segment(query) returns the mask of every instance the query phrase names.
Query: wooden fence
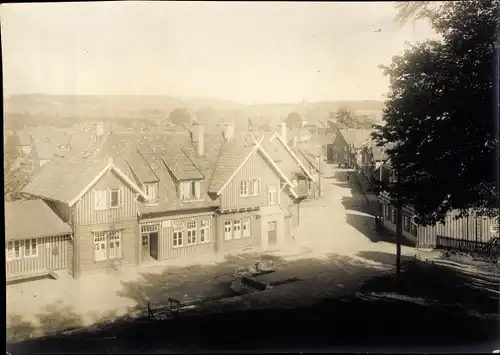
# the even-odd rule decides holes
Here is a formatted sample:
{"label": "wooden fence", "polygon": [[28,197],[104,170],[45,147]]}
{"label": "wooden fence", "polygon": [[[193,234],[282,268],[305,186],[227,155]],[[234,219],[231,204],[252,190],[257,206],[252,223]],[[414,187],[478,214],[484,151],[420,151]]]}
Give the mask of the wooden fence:
{"label": "wooden fence", "polygon": [[448,249],[460,251],[465,252],[474,252],[478,253],[485,250],[485,248],[488,243],[484,242],[469,240],[458,239],[447,237],[440,236],[438,235],[436,239],[436,249]]}
{"label": "wooden fence", "polygon": [[477,246],[486,244],[493,238],[498,236],[498,229],[493,226],[498,224],[498,218],[489,218],[478,214],[471,211],[469,216],[457,219],[456,217],[458,212],[451,212],[445,219],[444,223],[439,223],[433,226],[423,227],[418,227],[418,246],[424,248],[445,248],[455,246],[461,250],[472,250]]}

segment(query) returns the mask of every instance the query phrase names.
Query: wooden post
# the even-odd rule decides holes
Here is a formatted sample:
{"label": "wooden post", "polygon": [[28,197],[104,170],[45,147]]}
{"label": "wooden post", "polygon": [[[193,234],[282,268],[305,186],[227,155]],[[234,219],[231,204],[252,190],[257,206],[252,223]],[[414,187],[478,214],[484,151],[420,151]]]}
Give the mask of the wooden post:
{"label": "wooden post", "polygon": [[322,173],[321,156],[319,159],[319,178],[318,176],[319,182],[319,197],[323,196],[322,195],[322,188],[321,183],[322,177]]}
{"label": "wooden post", "polygon": [[401,272],[401,249],[402,225],[401,221],[402,213],[402,209],[400,197],[399,171],[399,165],[396,169],[396,267],[397,275],[399,276]]}

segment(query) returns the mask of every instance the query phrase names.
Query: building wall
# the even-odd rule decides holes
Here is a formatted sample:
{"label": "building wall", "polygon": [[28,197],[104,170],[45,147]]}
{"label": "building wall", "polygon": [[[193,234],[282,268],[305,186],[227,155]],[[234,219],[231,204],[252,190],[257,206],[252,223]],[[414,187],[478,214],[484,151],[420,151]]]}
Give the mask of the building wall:
{"label": "building wall", "polygon": [[[249,211],[245,212],[225,213],[219,215],[217,219],[217,251],[225,251],[238,249],[242,249],[248,247],[259,247],[261,244],[261,222],[257,215],[257,211]],[[251,237],[243,237],[240,239],[224,240],[224,229],[225,221],[238,219],[242,220],[245,218],[250,218],[250,228]]]}
{"label": "building wall", "polygon": [[[117,221],[123,221],[133,219],[137,217],[137,204],[136,193],[122,182],[116,174],[111,171],[106,174],[102,179],[97,182],[93,188],[89,190],[75,206],[74,211],[74,223],[80,225]],[[95,210],[94,191],[102,189],[112,189],[114,188],[122,188],[122,206],[118,208],[114,208],[103,210]]]}
{"label": "building wall", "polygon": [[[283,213],[279,213],[281,214],[263,215],[260,217],[261,237],[261,246],[263,249],[274,248],[278,248],[284,245],[286,241],[286,234],[285,234],[288,230],[285,224],[285,217]],[[274,221],[276,222],[277,238],[277,246],[272,246],[268,245],[268,223]]]}
{"label": "building wall", "polygon": [[62,236],[54,236],[37,238],[37,244],[38,252],[36,257],[24,257],[23,249],[21,249],[22,258],[17,260],[6,261],[6,276],[7,278],[21,274],[30,273],[34,273],[45,270],[59,270],[67,268],[71,271],[73,254],[72,241],[70,235],[66,235]]}
{"label": "building wall", "polygon": [[[137,253],[139,249],[138,240],[138,223],[137,219],[81,225],[74,226],[75,236],[75,259],[75,270],[77,274],[89,271],[105,269],[112,266],[118,266],[137,263]],[[111,231],[112,230],[121,230],[121,243],[122,257],[118,259],[96,261],[94,253],[94,237],[93,232]]]}
{"label": "building wall", "polygon": [[[268,186],[272,185],[276,186],[278,199],[280,195],[280,179],[279,177],[272,167],[259,152],[256,152],[245,164],[238,172],[226,187],[221,195],[221,209],[225,210],[245,208],[251,208],[268,204]],[[240,197],[240,183],[244,180],[250,180],[252,179],[260,179],[260,192],[259,196]]]}
{"label": "building wall", "polygon": [[[203,212],[192,214],[182,214],[172,215],[154,218],[142,219],[139,226],[157,224],[159,228],[158,245],[158,260],[174,259],[215,252],[216,239],[217,228],[216,217],[213,212]],[[173,247],[173,223],[177,221],[183,222],[185,226],[189,220],[195,220],[197,228],[196,233],[197,239],[195,244],[187,245],[187,232],[183,231],[183,246]],[[209,217],[210,225],[210,241],[201,243],[200,238],[201,220]],[[138,246],[141,246],[139,238]]]}

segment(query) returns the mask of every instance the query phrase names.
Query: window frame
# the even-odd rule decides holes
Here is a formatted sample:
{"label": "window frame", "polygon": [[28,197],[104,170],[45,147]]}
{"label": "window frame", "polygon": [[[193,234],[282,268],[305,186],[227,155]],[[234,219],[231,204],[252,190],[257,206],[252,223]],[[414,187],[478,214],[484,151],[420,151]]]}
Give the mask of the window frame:
{"label": "window frame", "polygon": [[240,182],[240,197],[248,197],[249,195],[249,181],[247,180],[243,180],[241,181]]}
{"label": "window frame", "polygon": [[[37,239],[35,238],[31,238],[27,239],[24,239],[22,244],[23,250],[24,248],[23,254],[23,258],[33,258],[38,257],[38,246]],[[27,249],[26,248],[26,244],[28,244],[28,249]],[[28,250],[28,254],[27,256],[26,251]],[[33,247],[34,244],[34,249]]]}
{"label": "window frame", "polygon": [[[173,221],[172,226],[172,247],[174,248],[178,248],[184,246],[183,240],[185,228],[185,226],[183,221]],[[177,240],[177,245],[176,243]]]}
{"label": "window frame", "polygon": [[154,183],[144,183],[146,195],[150,198],[150,202],[156,202],[158,199],[158,183],[154,182]]}
{"label": "window frame", "polygon": [[[94,189],[94,210],[97,211],[103,211],[108,209],[108,194],[106,189]],[[98,201],[100,202],[98,205]],[[104,199],[101,198],[105,197],[104,198]]]}
{"label": "window frame", "polygon": [[[115,260],[120,259],[123,257],[122,248],[122,234],[120,230],[114,230],[110,231],[107,231],[106,234],[107,259],[108,260]],[[110,252],[112,248],[115,251],[113,256],[109,255],[111,254]],[[120,250],[117,253],[116,250]],[[113,245],[113,247],[110,246]]]}
{"label": "window frame", "polygon": [[259,196],[260,192],[260,179],[253,179],[249,181],[249,196]]}
{"label": "window frame", "polygon": [[[109,191],[109,209],[114,209],[121,208],[123,204],[122,193],[122,188],[110,188]],[[113,205],[113,193],[117,192],[117,205]]]}
{"label": "window frame", "polygon": [[[108,260],[108,252],[107,239],[106,232],[93,232],[92,234],[93,238],[93,242],[94,246],[93,253],[94,262],[100,262]],[[103,257],[98,258],[97,255],[96,251],[101,251],[104,250],[104,255]],[[99,248],[98,250],[96,247],[97,245]],[[104,244],[104,249],[102,247]]]}
{"label": "window frame", "polygon": [[233,229],[232,227],[233,237],[232,239],[242,239],[242,224],[241,219],[236,219],[232,221]]}
{"label": "window frame", "polygon": [[[200,243],[205,243],[210,242],[210,218],[204,218],[200,219]],[[205,226],[204,224],[205,221]]]}
{"label": "window frame", "polygon": [[196,219],[192,219],[187,221],[186,226],[186,231],[187,241],[186,246],[193,245],[197,244],[197,223]]}
{"label": "window frame", "polygon": [[[23,258],[22,248],[23,246],[20,240],[10,240],[12,241],[7,241],[6,246],[6,261],[12,261],[19,260]],[[18,246],[18,251],[19,253],[16,257],[16,242]],[[12,256],[9,257],[9,250],[13,251],[12,252]],[[11,247],[8,246],[11,245]]]}

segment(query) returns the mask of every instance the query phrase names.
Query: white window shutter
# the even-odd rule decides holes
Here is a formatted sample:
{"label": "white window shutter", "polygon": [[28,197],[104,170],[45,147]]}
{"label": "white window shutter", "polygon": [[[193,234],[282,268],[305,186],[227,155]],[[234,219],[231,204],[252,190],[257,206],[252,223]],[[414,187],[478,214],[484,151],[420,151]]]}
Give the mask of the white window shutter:
{"label": "white window shutter", "polygon": [[195,186],[195,191],[196,199],[200,199],[201,197],[201,183],[200,181],[196,181]]}
{"label": "white window shutter", "polygon": [[179,199],[181,199],[181,201],[184,197],[184,184],[185,183],[181,182],[179,184]]}

